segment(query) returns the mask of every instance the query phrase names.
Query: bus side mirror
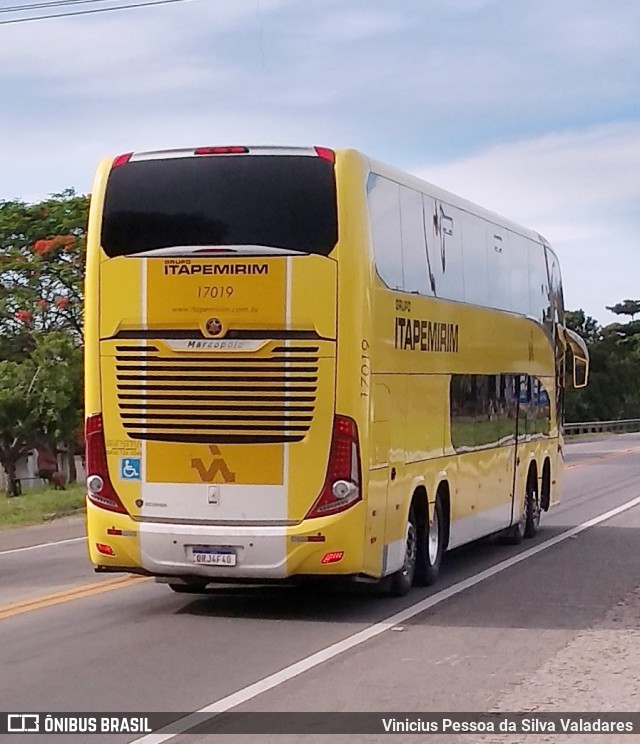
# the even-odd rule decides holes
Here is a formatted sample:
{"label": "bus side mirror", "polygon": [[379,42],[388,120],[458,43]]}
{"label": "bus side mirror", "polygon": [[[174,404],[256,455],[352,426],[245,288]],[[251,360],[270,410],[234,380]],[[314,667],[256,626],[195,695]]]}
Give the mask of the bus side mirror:
{"label": "bus side mirror", "polygon": [[578,357],[574,354],[573,359],[573,386],[577,389],[587,387],[589,366],[588,360]]}
{"label": "bus side mirror", "polygon": [[563,326],[561,329],[563,337],[572,354],[573,360],[573,386],[578,389],[586,387],[588,382],[589,368],[589,352],[585,342],[579,334]]}

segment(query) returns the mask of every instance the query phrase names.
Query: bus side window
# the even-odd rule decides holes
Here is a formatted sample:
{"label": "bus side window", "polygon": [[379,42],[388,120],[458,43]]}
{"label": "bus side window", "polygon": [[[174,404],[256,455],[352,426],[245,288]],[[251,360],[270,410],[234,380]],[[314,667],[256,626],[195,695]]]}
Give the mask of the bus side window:
{"label": "bus side window", "polygon": [[462,238],[464,246],[463,253],[464,275],[465,301],[472,304],[483,306],[489,306],[487,254],[486,235],[484,223],[475,216],[464,213],[462,217]]}
{"label": "bus side window", "polygon": [[396,183],[372,173],[367,180],[367,192],[375,262],[377,272],[384,283],[391,289],[404,290],[404,279],[402,267],[402,253],[400,207],[400,186]]}
{"label": "bus side window", "polygon": [[404,282],[404,291],[433,296],[427,260],[424,224],[423,217],[423,199],[421,193],[402,186],[400,199],[401,217],[402,255]]}
{"label": "bus side window", "polygon": [[463,252],[461,228],[461,212],[457,209],[446,203],[430,199],[432,207],[431,224],[427,229],[427,241],[431,248],[430,255],[435,257],[432,267],[435,275],[436,294],[439,298],[463,302],[465,298],[465,287],[463,261]]}

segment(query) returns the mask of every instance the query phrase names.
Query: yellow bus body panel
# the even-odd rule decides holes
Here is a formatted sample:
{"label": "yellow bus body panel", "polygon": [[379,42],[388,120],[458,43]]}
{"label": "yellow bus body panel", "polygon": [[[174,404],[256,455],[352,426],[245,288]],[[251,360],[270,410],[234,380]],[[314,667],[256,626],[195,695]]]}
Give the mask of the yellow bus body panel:
{"label": "yellow bus body panel", "polygon": [[[542,325],[522,315],[388,289],[375,272],[366,189],[369,160],[353,150],[337,150],[335,163],[339,240],[330,256],[255,257],[242,260],[245,264],[270,267],[267,273],[207,276],[204,271],[180,270],[190,264],[205,265],[211,258],[106,258],[99,245],[102,202],[111,161],[103,161],[96,176],[91,210],[87,266],[86,361],[86,415],[103,412],[109,472],[128,514],[111,513],[89,503],[87,518],[91,561],[98,567],[144,569],[145,557],[140,533],[146,519],[143,506],[155,486],[184,492],[185,501],[208,491],[212,499],[244,486],[285,494],[285,506],[276,529],[243,512],[247,534],[263,535],[282,546],[284,561],[273,575],[386,575],[391,554],[401,546],[414,493],[425,494],[431,520],[437,493],[446,494],[449,508],[447,519],[452,528],[475,519],[490,526],[493,513],[512,511],[512,522],[522,515],[529,466],[537,469],[538,489],[542,488],[542,463],[550,462],[550,503],[558,501],[562,443],[558,423],[554,348]],[[315,348],[318,359],[313,425],[300,442],[251,445],[141,440],[131,436],[130,420],[119,407],[118,386],[123,348],[153,346],[158,359],[178,370],[186,351],[163,338],[163,333],[200,329],[204,334],[211,319],[217,319],[224,328],[277,336],[282,331],[315,334],[315,340],[280,342],[269,338],[245,357],[256,360],[272,358],[279,348]],[[549,431],[542,435],[533,431],[515,441],[484,447],[455,448],[452,438],[450,391],[453,375],[499,375],[507,372],[537,377],[549,393]],[[340,514],[317,518],[306,518],[324,483],[335,414],[350,417],[358,426],[363,500]],[[407,348],[398,343],[399,317],[456,329],[438,351],[421,352],[419,336]],[[125,457],[141,458],[144,468],[141,481],[123,481],[117,476]],[[193,357],[221,362],[239,357],[235,351]],[[206,535],[206,519],[188,536],[187,529],[183,541]],[[227,374],[229,385],[243,384],[242,369]],[[115,557],[97,552],[96,543],[111,545]],[[145,328],[147,341],[129,338]],[[244,535],[237,519],[228,529]],[[342,554],[335,562],[322,562],[330,554]],[[242,550],[251,552],[247,535]],[[189,391],[188,370],[183,392]]]}

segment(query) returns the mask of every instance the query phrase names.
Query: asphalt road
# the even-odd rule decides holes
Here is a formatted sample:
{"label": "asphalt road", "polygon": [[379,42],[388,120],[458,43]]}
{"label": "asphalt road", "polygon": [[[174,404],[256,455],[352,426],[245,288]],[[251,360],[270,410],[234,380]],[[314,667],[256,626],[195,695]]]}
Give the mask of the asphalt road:
{"label": "asphalt road", "polygon": [[[196,711],[218,702],[217,710],[250,711],[488,711],[503,691],[526,679],[586,629],[597,623],[640,584],[640,506],[633,506],[592,525],[583,526],[640,496],[640,433],[568,444],[562,504],[544,518],[539,536],[513,548],[489,540],[449,553],[439,585],[429,589],[414,589],[406,599],[388,599],[368,590],[265,588],[226,588],[203,597],[180,596],[149,580],[95,576],[87,562],[80,521],[0,535],[0,708],[5,711]],[[386,736],[334,736],[331,741],[383,742]],[[151,740],[127,735],[90,737],[91,742]],[[175,744],[214,740],[203,734],[168,738]],[[253,741],[258,737],[222,735],[216,741]],[[263,735],[259,741],[282,741],[278,735]],[[307,735],[305,741],[327,742],[326,737]],[[54,740],[82,741],[80,737],[60,736]],[[30,737],[13,737],[24,744]]]}

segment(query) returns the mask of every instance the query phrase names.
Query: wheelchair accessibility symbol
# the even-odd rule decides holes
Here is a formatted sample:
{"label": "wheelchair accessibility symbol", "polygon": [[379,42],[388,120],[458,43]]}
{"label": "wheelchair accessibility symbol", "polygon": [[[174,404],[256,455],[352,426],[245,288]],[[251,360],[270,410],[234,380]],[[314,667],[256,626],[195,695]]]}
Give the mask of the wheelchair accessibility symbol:
{"label": "wheelchair accessibility symbol", "polygon": [[141,480],[141,458],[121,457],[120,460],[120,478],[123,480]]}

